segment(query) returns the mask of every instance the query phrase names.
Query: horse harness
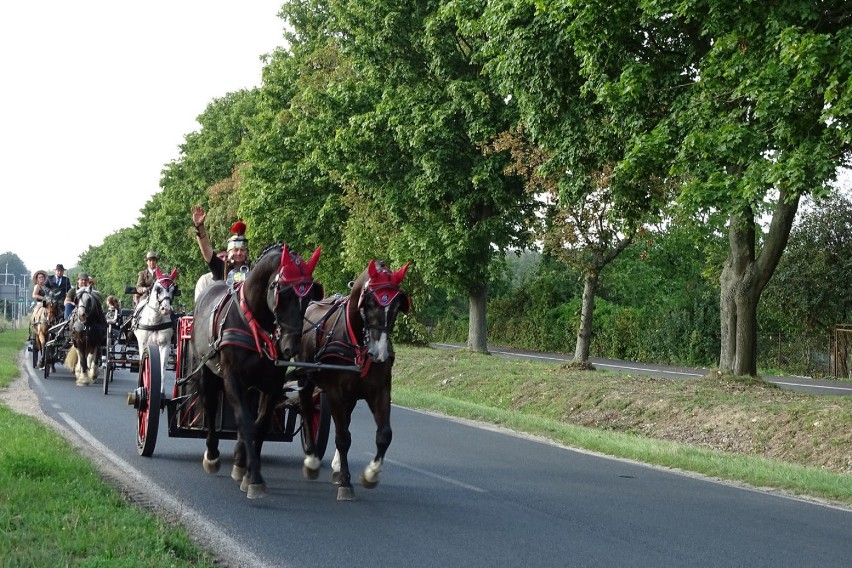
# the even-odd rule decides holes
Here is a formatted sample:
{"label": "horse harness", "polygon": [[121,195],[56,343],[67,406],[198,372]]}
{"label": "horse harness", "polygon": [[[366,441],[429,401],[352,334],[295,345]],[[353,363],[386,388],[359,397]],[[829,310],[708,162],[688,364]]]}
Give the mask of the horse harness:
{"label": "horse harness", "polygon": [[[337,295],[331,299],[319,303],[331,304],[329,310],[312,326],[316,331],[317,350],[315,356],[315,361],[321,363],[338,363],[342,361],[348,364],[353,364],[361,369],[360,374],[362,378],[368,374],[372,359],[367,357],[369,337],[369,330],[373,329],[383,332],[387,332],[387,317],[385,317],[385,325],[370,324],[365,316],[364,305],[368,294],[372,294],[376,302],[387,311],[391,303],[400,291],[398,286],[388,283],[374,283],[370,281],[362,289],[357,306],[363,322],[363,342],[359,340],[352,323],[348,308],[350,297]],[[345,339],[333,340],[333,334],[342,316],[345,327]],[[326,328],[326,324],[333,316],[334,320],[330,327]]]}

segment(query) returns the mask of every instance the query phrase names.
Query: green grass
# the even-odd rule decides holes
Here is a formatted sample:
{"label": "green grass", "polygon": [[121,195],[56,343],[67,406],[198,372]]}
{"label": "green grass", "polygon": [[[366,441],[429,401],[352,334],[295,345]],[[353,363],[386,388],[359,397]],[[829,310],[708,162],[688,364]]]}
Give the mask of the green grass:
{"label": "green grass", "polygon": [[[398,346],[394,374],[394,402],[399,405],[431,410],[448,415],[488,422],[516,430],[548,438],[569,446],[664,467],[681,469],[713,477],[852,505],[852,476],[825,466],[852,467],[852,401],[847,397],[828,397],[793,393],[758,380],[727,377],[689,381],[666,381],[598,371],[576,371],[549,364],[505,359],[461,351],[450,352]],[[656,434],[679,428],[690,433],[712,432],[726,428],[741,433],[750,444],[750,453],[726,451],[656,438]],[[706,415],[730,414],[731,424],[706,425]],[[785,459],[766,456],[784,455]]]}
{"label": "green grass", "polygon": [[[59,435],[36,420],[13,412],[5,405],[0,404],[0,498],[0,565],[6,568],[43,566],[130,567],[199,567],[215,565],[213,558],[193,544],[185,530],[171,525],[146,510],[128,503],[117,490],[102,480],[91,463],[70,448]],[[5,387],[19,374],[16,359],[26,338],[26,330],[0,332],[0,386]]]}

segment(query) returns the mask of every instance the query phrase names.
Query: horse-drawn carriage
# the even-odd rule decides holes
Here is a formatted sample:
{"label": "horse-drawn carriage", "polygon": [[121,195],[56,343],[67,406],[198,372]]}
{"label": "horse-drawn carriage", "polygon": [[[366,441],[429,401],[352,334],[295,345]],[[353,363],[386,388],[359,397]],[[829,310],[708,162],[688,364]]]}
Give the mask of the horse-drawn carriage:
{"label": "horse-drawn carriage", "polygon": [[260,497],[268,492],[261,473],[260,452],[265,440],[291,441],[299,434],[304,452],[303,476],[316,480],[327,446],[332,416],[335,424],[336,457],[332,461],[332,481],[339,485],[337,500],[353,499],[347,455],[351,442],[349,424],[356,401],[366,399],[375,419],[377,453],[361,475],[361,484],[368,489],[376,486],[392,435],[390,425],[390,394],[393,351],[390,339],[397,313],[409,311],[409,298],[399,287],[408,265],[395,272],[375,261],[353,282],[349,296],[323,299],[323,288],[313,281],[312,272],[320,253],[318,248],[308,262],[288,250],[287,245],[278,244],[265,248],[246,279],[235,285],[219,281],[206,288],[197,299],[194,315],[181,317],[178,326],[174,384],[169,398],[164,380],[163,350],[142,341],[137,386],[128,396],[128,404],[135,408],[137,449],[141,456],[152,456],[155,447],[161,413],[166,413],[170,437],[205,438],[206,446],[202,461],[205,472],[214,473],[220,469],[219,439],[237,439],[231,476],[250,499]]}
{"label": "horse-drawn carriage", "polygon": [[105,328],[99,294],[90,287],[84,287],[79,290],[76,306],[68,320],[62,319],[62,300],[63,296],[59,290],[52,290],[48,293],[43,307],[45,314],[34,328],[33,357],[34,365],[42,369],[44,378],[48,378],[51,372],[56,372],[56,363],[65,364],[73,369],[79,384],[89,384],[97,378],[97,371],[101,357],[101,335]]}

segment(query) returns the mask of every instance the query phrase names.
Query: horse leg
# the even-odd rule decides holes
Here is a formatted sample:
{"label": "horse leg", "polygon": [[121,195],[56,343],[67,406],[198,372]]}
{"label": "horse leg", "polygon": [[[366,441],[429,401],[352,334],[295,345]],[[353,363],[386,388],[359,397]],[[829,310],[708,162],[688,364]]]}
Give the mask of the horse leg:
{"label": "horse leg", "polygon": [[202,464],[205,471],[210,474],[216,474],[220,468],[219,438],[216,429],[216,421],[218,409],[218,398],[220,391],[216,378],[210,370],[205,367],[201,370],[202,375],[200,381],[200,392],[204,407],[205,419],[207,432],[206,439],[206,451],[204,452]]}
{"label": "horse leg", "polygon": [[369,489],[375,488],[378,484],[385,454],[392,440],[392,431],[390,423],[390,396],[389,389],[386,389],[377,397],[378,401],[367,401],[373,414],[377,428],[376,433],[377,454],[360,475],[360,482],[363,487]]}
{"label": "horse leg", "polygon": [[247,389],[238,389],[238,393],[228,389],[227,385],[234,385],[239,383],[240,378],[231,373],[224,380],[231,404],[233,408],[244,451],[246,455],[246,463],[247,471],[241,484],[241,490],[244,489],[250,499],[263,497],[268,491],[260,471],[260,461],[256,451],[255,442],[256,438],[255,423],[252,417],[251,404],[248,396]]}
{"label": "horse leg", "polygon": [[[332,406],[332,413],[335,425],[335,440],[336,452],[332,467],[333,471],[332,478],[332,483],[339,485],[337,493],[337,500],[348,501],[354,499],[354,491],[351,481],[351,476],[348,461],[348,452],[351,446],[351,434],[349,428],[351,417],[352,408],[342,408],[343,404]],[[335,468],[339,461],[339,469]]]}
{"label": "horse leg", "polygon": [[321,461],[317,456],[315,441],[316,435],[314,424],[314,403],[313,399],[314,385],[309,381],[303,381],[302,387],[299,393],[302,428],[304,428],[303,440],[305,441],[305,456],[303,464],[303,475],[306,479],[315,480],[318,478],[321,465]]}
{"label": "horse leg", "polygon": [[[246,493],[248,486],[248,477],[247,479],[248,465],[247,448],[241,431],[238,427],[237,435],[237,439],[234,451],[234,464],[232,468],[231,477],[236,481],[241,482],[241,490]],[[251,401],[253,407],[258,401],[254,391],[250,391]]]}
{"label": "horse leg", "polygon": [[88,386],[91,382],[87,376],[88,369],[87,362],[87,357],[84,350],[80,347],[74,347],[77,351],[77,362],[75,366],[75,370],[76,384],[80,386]]}

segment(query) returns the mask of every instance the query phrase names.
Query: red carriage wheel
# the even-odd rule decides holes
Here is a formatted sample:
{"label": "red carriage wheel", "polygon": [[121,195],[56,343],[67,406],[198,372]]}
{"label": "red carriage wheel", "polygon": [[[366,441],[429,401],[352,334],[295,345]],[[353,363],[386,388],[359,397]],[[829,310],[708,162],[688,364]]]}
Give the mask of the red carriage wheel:
{"label": "red carriage wheel", "polygon": [[[316,456],[320,460],[322,460],[326,451],[330,432],[331,415],[326,393],[320,391],[315,391],[313,399],[314,401],[314,410],[312,416]],[[307,452],[307,445],[306,441],[307,431],[303,424],[301,428],[301,435],[303,451]]]}
{"label": "red carriage wheel", "polygon": [[137,411],[136,431],[137,448],[140,455],[149,458],[153,453],[157,437],[162,396],[161,389],[162,384],[160,356],[159,350],[145,348],[139,366],[139,372],[134,404]]}

